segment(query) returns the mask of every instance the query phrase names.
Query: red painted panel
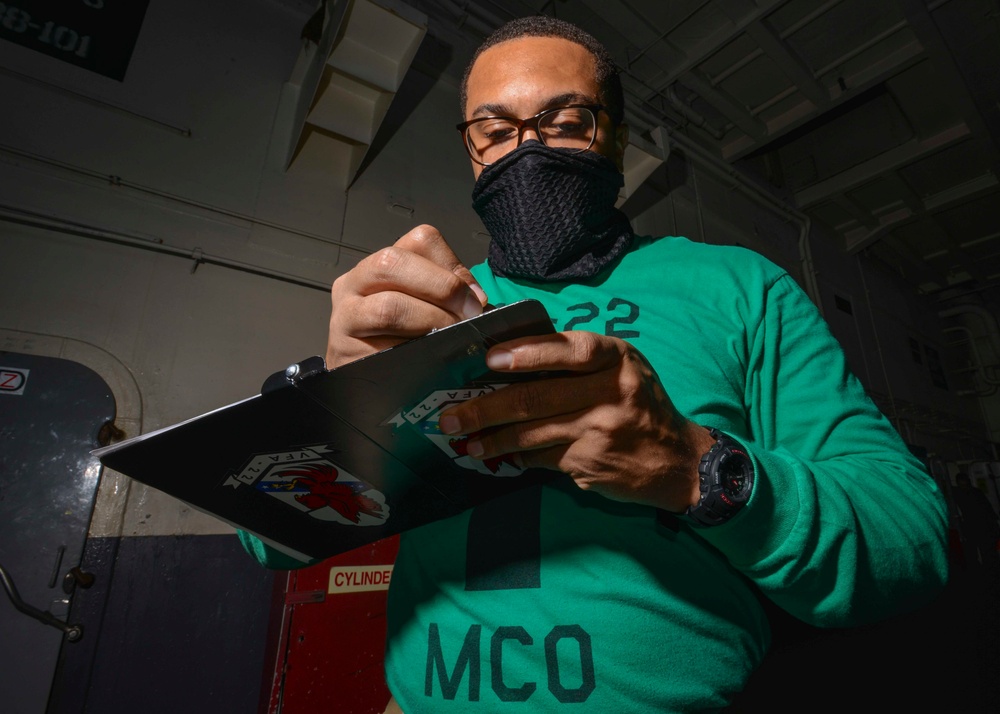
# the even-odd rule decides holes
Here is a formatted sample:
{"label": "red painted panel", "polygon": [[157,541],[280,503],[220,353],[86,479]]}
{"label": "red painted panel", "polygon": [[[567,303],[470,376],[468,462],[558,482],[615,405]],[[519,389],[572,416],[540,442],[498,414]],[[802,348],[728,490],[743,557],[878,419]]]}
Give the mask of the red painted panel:
{"label": "red painted panel", "polygon": [[320,711],[342,714],[381,714],[390,696],[384,680],[383,664],[386,628],[386,599],[391,570],[398,548],[398,536],[329,559],[318,565],[290,573],[285,598],[283,636],[284,658],[280,657],[269,709],[272,714],[313,714]]}

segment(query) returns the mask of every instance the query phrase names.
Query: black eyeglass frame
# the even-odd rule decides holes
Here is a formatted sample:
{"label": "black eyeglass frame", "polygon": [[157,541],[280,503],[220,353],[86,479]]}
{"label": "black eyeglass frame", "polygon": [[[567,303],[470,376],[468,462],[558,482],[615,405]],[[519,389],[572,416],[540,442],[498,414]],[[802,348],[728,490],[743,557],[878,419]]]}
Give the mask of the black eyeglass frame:
{"label": "black eyeglass frame", "polygon": [[606,106],[599,104],[572,104],[544,110],[533,116],[522,120],[516,117],[493,115],[479,117],[457,124],[456,128],[462,136],[463,144],[470,158],[476,163],[482,166],[488,166],[493,165],[479,160],[473,155],[473,151],[469,145],[468,130],[472,125],[486,121],[501,119],[514,123],[518,129],[518,139],[515,149],[523,142],[523,134],[526,129],[533,129],[543,144],[545,143],[539,128],[539,123],[543,117],[562,110],[583,108],[590,111],[594,121],[594,132],[589,145],[576,151],[578,153],[589,150],[593,145],[596,139],[599,119],[597,114],[602,110],[607,111]]}

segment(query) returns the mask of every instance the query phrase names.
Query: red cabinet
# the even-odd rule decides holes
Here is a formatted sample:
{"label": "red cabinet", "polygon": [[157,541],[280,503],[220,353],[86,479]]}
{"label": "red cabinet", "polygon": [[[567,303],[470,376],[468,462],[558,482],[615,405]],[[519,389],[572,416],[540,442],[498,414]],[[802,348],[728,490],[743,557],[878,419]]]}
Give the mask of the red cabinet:
{"label": "red cabinet", "polygon": [[386,629],[386,598],[398,545],[398,536],[332,558],[312,567],[288,573],[284,597],[275,614],[279,620],[276,664],[267,714],[314,714],[318,712],[334,712],[338,714],[381,714],[390,696],[384,680],[383,664]]}

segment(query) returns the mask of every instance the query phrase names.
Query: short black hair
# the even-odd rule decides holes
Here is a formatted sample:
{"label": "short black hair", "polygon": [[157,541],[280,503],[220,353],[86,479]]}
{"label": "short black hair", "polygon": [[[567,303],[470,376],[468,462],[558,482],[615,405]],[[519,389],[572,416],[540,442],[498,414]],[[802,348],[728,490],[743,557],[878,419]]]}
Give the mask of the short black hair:
{"label": "short black hair", "polygon": [[500,43],[524,37],[555,37],[568,40],[584,47],[594,57],[596,78],[600,94],[598,98],[605,106],[614,126],[620,125],[624,120],[624,97],[618,68],[606,47],[591,35],[571,23],[544,15],[536,15],[516,19],[508,22],[496,30],[479,46],[465,70],[461,85],[461,109],[464,118],[467,101],[467,84],[473,65],[484,51]]}

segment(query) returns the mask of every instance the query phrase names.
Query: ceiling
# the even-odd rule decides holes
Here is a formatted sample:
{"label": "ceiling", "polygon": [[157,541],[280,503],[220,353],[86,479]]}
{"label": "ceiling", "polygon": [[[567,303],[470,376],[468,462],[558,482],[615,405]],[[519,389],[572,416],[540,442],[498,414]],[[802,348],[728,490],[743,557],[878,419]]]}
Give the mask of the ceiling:
{"label": "ceiling", "polygon": [[687,135],[723,159],[770,183],[776,192],[834,232],[848,253],[863,251],[893,267],[919,293],[946,299],[971,296],[996,304],[1000,301],[1000,0],[527,0],[406,0],[429,17],[427,42],[448,48],[448,73],[457,79],[471,51],[488,32],[513,17],[542,13],[577,23],[604,43],[621,66],[629,124],[641,133],[659,126]]}

